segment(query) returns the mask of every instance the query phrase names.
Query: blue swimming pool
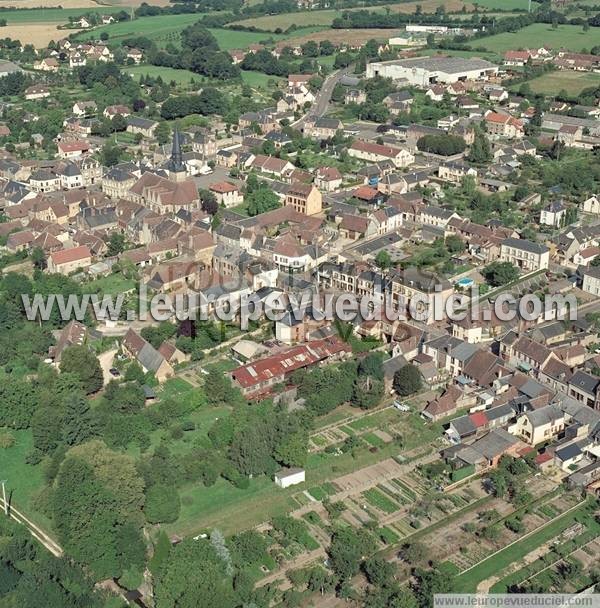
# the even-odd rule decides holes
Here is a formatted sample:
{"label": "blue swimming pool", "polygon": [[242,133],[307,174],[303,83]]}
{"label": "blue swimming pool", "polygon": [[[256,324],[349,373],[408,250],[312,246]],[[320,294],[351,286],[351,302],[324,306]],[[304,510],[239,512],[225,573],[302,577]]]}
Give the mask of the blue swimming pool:
{"label": "blue swimming pool", "polygon": [[464,277],[460,279],[454,283],[458,286],[463,287],[469,287],[473,286],[474,282],[474,280],[468,277]]}

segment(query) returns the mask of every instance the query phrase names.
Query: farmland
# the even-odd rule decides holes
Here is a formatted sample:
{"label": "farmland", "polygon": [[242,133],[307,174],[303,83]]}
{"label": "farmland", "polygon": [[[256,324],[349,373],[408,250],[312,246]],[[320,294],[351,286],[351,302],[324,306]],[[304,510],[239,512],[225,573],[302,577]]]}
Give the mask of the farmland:
{"label": "farmland", "polygon": [[19,40],[23,44],[31,44],[38,48],[45,48],[51,40],[56,41],[71,33],[80,31],[76,29],[63,30],[58,28],[58,22],[52,22],[50,23],[23,23],[15,25],[9,25],[2,28],[2,36],[15,40]]}
{"label": "farmland", "polygon": [[[254,27],[266,31],[285,30],[293,24],[299,27],[315,25],[324,26],[330,25],[336,17],[340,17],[343,11],[333,10],[314,11],[263,16],[237,22],[231,25],[242,25],[248,27]],[[370,9],[376,12],[383,12],[389,9],[393,13],[413,13],[419,4],[423,12],[434,12],[439,6],[444,6],[447,12],[458,11],[464,6],[472,10],[472,4],[458,0],[425,0],[421,2],[408,2],[377,7]]]}
{"label": "farmland", "polygon": [[[109,40],[117,44],[124,38],[136,36],[143,36],[152,40],[159,46],[163,47],[170,43],[177,45],[179,41],[179,33],[185,28],[193,24],[201,18],[203,14],[181,14],[179,15],[170,15],[143,17],[130,21],[121,22],[99,27],[91,31],[83,32],[77,37],[82,40],[97,39],[102,32],[109,34]],[[245,48],[252,44],[269,41],[274,42],[290,37],[285,35],[257,32],[235,31],[227,29],[214,28],[210,30],[217,39],[221,49],[226,50],[237,48]],[[295,35],[309,34],[315,30],[306,28],[294,31]]]}
{"label": "farmland", "polygon": [[507,32],[476,40],[471,47],[483,47],[489,51],[502,55],[508,50],[528,47],[540,47],[546,45],[556,49],[562,47],[578,52],[585,48],[589,49],[600,44],[600,29],[592,28],[585,33],[581,27],[569,25],[559,25],[555,30],[551,25],[543,24],[532,24],[514,33]]}
{"label": "farmland", "polygon": [[166,15],[158,17],[143,17],[130,21],[121,22],[99,27],[91,31],[87,31],[79,35],[79,39],[85,40],[98,38],[102,32],[108,33],[111,40],[116,40],[133,36],[145,36],[155,41],[158,45],[163,46],[176,40],[180,31],[193,23],[203,15],[199,14],[189,15],[183,14],[178,15]]}
{"label": "farmland", "polygon": [[592,73],[584,73],[566,70],[562,71],[552,72],[531,80],[528,83],[534,93],[548,95],[553,95],[563,90],[570,95],[575,96],[579,95],[583,89],[600,85],[600,75]]}

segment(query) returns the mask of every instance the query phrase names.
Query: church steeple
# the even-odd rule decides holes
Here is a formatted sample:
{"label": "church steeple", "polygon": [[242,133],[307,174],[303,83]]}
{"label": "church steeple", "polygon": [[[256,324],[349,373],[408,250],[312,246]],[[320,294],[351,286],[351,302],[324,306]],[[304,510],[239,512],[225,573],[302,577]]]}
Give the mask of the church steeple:
{"label": "church steeple", "polygon": [[177,181],[180,181],[186,179],[186,168],[183,159],[181,147],[181,137],[176,126],[173,135],[171,155],[166,167],[168,171],[170,179]]}
{"label": "church steeple", "polygon": [[185,171],[185,169],[182,158],[181,143],[180,135],[176,126],[173,135],[172,147],[169,170],[173,172],[178,172]]}

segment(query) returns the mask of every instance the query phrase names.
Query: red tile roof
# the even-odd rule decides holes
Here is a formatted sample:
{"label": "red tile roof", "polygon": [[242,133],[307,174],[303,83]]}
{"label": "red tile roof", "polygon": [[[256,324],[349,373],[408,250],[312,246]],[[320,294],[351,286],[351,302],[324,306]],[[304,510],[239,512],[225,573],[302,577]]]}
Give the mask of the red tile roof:
{"label": "red tile roof", "polygon": [[480,412],[476,412],[469,415],[469,418],[476,428],[479,428],[487,425],[489,421],[488,420],[485,412],[481,411]]}
{"label": "red tile roof", "polygon": [[223,193],[234,192],[239,190],[238,187],[228,182],[218,182],[209,185],[209,189],[214,192]]}
{"label": "red tile roof", "polygon": [[91,258],[91,253],[88,247],[84,245],[76,247],[62,250],[51,254],[52,262],[57,265],[69,263],[87,258]]}

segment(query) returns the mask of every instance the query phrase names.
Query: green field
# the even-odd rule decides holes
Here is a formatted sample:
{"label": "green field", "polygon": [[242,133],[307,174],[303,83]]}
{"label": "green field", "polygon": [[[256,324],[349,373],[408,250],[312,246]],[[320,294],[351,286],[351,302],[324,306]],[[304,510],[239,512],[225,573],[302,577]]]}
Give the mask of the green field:
{"label": "green field", "polygon": [[204,16],[199,12],[198,14],[165,15],[139,18],[131,21],[116,23],[96,28],[92,31],[81,32],[76,38],[80,40],[97,39],[103,31],[109,34],[109,42],[135,36],[144,36],[156,42],[159,46],[163,46],[170,42],[177,43],[179,38],[179,32],[186,27],[193,24]]}
{"label": "green field", "polygon": [[193,77],[196,82],[200,82],[201,76],[188,70],[178,69],[163,66],[143,65],[127,66],[123,68],[123,71],[131,75],[138,80],[143,76],[149,76],[153,78],[161,77],[163,81],[168,83],[174,81],[179,85],[188,85]]}
{"label": "green field", "polygon": [[527,82],[534,93],[555,96],[559,91],[564,90],[570,95],[577,96],[586,88],[600,85],[600,75],[594,73],[584,72],[578,72],[567,70],[548,73]]}
{"label": "green field", "polygon": [[580,26],[566,25],[559,25],[555,30],[551,25],[536,23],[528,26],[514,33],[507,32],[479,39],[472,43],[472,48],[484,47],[489,51],[502,55],[508,50],[515,50],[527,47],[539,47],[547,45],[555,49],[563,47],[572,51],[578,52],[585,48],[589,50],[592,47],[600,44],[600,28],[591,28],[585,33]]}
{"label": "green field", "polygon": [[32,466],[25,463],[26,457],[33,449],[33,438],[30,430],[9,430],[0,427],[0,433],[8,432],[15,438],[15,443],[9,448],[0,448],[0,479],[5,479],[7,492],[12,492],[12,502],[17,509],[21,509],[35,521],[47,525],[46,518],[36,513],[32,505],[32,499],[37,491],[44,486],[44,477],[41,465]]}
{"label": "green field", "polygon": [[[165,15],[139,18],[132,21],[116,23],[96,28],[92,31],[82,32],[76,37],[80,40],[97,39],[102,32],[106,32],[109,36],[109,44],[125,38],[137,36],[144,36],[152,40],[159,46],[165,46],[169,43],[178,44],[180,31],[202,19],[203,13],[196,14]],[[221,28],[211,28],[210,30],[217,39],[221,49],[226,50],[237,48],[241,49],[260,42],[274,42],[290,37],[285,35],[260,32],[237,31]],[[302,35],[316,30],[312,28],[303,28],[293,32],[293,35]]]}
{"label": "green field", "polygon": [[[293,24],[299,27],[314,26],[330,26],[334,18],[341,16],[341,11],[333,10],[319,10],[317,11],[307,11],[303,12],[274,15],[267,15],[237,22],[234,24],[257,28],[267,31],[273,31],[278,28],[285,30]],[[295,31],[292,35],[296,35]]]}
{"label": "green field", "polygon": [[27,23],[60,23],[64,24],[68,23],[69,17],[78,17],[88,13],[106,14],[120,12],[124,8],[117,6],[99,6],[96,8],[71,8],[63,9],[53,8],[17,9],[0,9],[0,18],[6,19],[8,25]]}

